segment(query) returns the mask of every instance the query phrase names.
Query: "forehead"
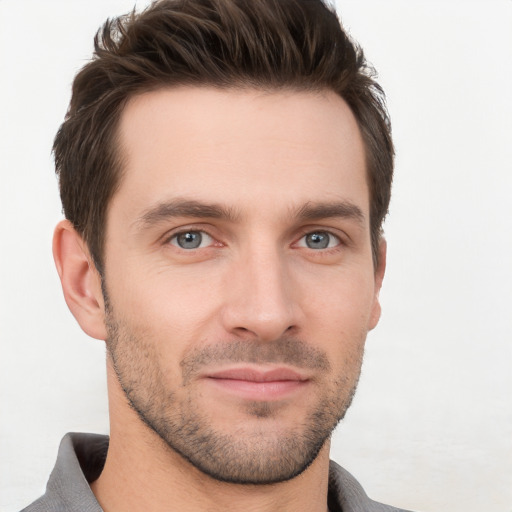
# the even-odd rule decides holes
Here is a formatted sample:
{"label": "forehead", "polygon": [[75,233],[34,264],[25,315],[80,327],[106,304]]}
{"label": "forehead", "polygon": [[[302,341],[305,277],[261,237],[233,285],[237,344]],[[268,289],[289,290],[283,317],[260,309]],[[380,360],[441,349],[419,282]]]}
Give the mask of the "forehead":
{"label": "forehead", "polygon": [[368,209],[368,193],[363,142],[354,116],[342,98],[329,90],[317,93],[289,91],[265,92],[258,90],[229,90],[185,87],[153,91],[131,98],[123,112],[119,128],[124,170],[120,188],[112,202],[130,199],[133,209],[175,196],[208,201],[225,202],[239,209],[261,208],[268,198],[268,208],[275,210],[277,204],[288,207],[309,201],[352,200],[357,196],[363,211]]}

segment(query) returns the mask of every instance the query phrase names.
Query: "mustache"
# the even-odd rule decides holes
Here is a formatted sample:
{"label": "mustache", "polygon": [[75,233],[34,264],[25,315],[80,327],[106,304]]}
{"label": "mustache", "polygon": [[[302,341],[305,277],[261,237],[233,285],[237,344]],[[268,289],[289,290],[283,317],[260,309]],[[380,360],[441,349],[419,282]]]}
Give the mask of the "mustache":
{"label": "mustache", "polygon": [[284,363],[302,369],[329,371],[331,367],[327,355],[322,351],[306,343],[302,340],[294,338],[282,338],[271,342],[263,342],[256,340],[239,340],[214,344],[195,349],[180,362],[184,385],[202,371],[204,366],[234,363],[271,364]]}

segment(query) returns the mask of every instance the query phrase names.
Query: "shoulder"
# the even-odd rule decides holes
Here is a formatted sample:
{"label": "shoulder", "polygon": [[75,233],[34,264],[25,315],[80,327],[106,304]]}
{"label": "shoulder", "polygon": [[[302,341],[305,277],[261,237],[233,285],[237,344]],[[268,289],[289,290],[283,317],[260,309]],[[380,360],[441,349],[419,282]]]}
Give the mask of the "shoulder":
{"label": "shoulder", "polygon": [[332,512],[336,511],[351,512],[411,512],[377,502],[369,498],[364,490],[357,480],[347,471],[333,461],[331,461],[329,475],[329,508]]}
{"label": "shoulder", "polygon": [[94,434],[68,433],[61,442],[55,466],[49,478],[45,494],[20,512],[103,512],[95,498],[88,483],[96,478],[102,470],[108,445],[108,437]]}
{"label": "shoulder", "polygon": [[21,512],[56,512],[60,509],[55,509],[55,504],[49,503],[44,495],[42,497],[38,499],[34,502],[28,506],[24,508]]}

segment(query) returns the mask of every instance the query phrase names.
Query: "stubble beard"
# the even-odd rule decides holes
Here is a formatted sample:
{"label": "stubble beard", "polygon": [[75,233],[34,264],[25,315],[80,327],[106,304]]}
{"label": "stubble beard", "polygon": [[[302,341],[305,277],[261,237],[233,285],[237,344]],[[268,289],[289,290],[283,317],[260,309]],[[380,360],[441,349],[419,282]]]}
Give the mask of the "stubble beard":
{"label": "stubble beard", "polygon": [[248,429],[243,423],[229,432],[219,431],[194,399],[194,393],[182,393],[202,366],[211,362],[281,363],[286,362],[304,367],[315,368],[328,372],[330,365],[324,353],[310,347],[304,341],[289,338],[263,344],[247,341],[237,341],[210,346],[189,355],[180,363],[184,385],[178,390],[166,389],[163,369],[153,343],[143,335],[136,335],[117,322],[110,304],[106,299],[107,350],[120,385],[131,407],[145,425],[159,436],[167,446],[203,473],[218,481],[250,485],[274,484],[292,479],[307,469],[316,458],[337,425],[343,418],[354,396],[361,367],[364,338],[351,366],[354,371],[350,378],[345,375],[339,375],[326,384],[314,408],[292,429],[269,428],[268,422],[279,415],[279,403],[254,401],[246,403],[245,412],[253,426],[258,420],[261,425]]}

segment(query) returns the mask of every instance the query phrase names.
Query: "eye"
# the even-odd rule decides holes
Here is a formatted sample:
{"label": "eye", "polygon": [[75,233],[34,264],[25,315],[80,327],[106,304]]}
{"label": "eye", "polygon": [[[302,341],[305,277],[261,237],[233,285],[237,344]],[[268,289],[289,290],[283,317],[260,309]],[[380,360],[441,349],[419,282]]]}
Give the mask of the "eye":
{"label": "eye", "polygon": [[300,239],[297,245],[300,247],[306,247],[310,249],[320,250],[324,249],[333,248],[341,244],[341,242],[339,238],[331,233],[324,231],[316,231],[307,234]]}
{"label": "eye", "polygon": [[169,240],[171,244],[178,247],[182,249],[189,250],[196,249],[209,246],[213,243],[213,238],[209,235],[203,231],[195,231],[192,230],[179,233],[175,235]]}

